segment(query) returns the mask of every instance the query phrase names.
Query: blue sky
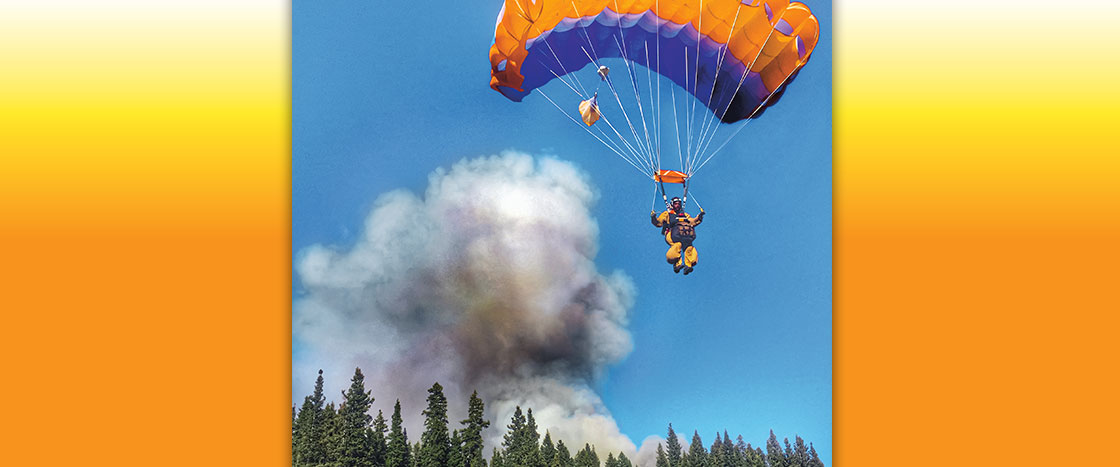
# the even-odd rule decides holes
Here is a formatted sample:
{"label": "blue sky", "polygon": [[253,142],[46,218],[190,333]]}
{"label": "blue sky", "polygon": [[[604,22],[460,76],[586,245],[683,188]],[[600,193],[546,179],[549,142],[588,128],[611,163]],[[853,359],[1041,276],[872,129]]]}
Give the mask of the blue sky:
{"label": "blue sky", "polygon": [[[648,220],[653,185],[535,94],[515,104],[489,88],[488,51],[500,2],[448,2],[437,7],[393,2],[293,2],[293,77],[292,248],[295,255],[312,244],[346,245],[354,241],[375,198],[397,188],[423,193],[430,172],[463,159],[512,149],[564,159],[586,171],[601,196],[593,211],[600,229],[597,265],[601,271],[622,270],[633,279],[639,292],[629,321],[635,349],[602,379],[597,389],[623,432],[638,443],[649,434],[664,435],[669,421],[682,436],[698,430],[707,446],[723,430],[760,446],[772,428],[780,438],[798,435],[813,443],[827,465],[832,459],[831,263],[831,3],[806,1],[821,22],[823,34],[811,60],[776,106],[751,123],[695,177],[692,190],[708,213],[696,240],[701,262],[690,277],[675,276],[664,260],[665,244]],[[579,100],[555,81],[545,88],[548,95],[573,108]]]}

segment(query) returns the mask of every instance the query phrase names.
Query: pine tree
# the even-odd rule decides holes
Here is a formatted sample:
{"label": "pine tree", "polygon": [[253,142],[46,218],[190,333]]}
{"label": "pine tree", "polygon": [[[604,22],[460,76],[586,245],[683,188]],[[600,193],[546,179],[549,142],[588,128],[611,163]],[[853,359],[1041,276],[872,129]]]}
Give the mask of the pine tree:
{"label": "pine tree", "polygon": [[765,459],[768,467],[786,467],[786,461],[781,446],[772,430],[770,430],[770,435],[766,444],[766,455]]}
{"label": "pine tree", "polygon": [[736,455],[735,465],[739,467],[750,467],[748,450],[750,446],[743,439],[742,435],[738,435],[734,448]]}
{"label": "pine tree", "polygon": [[791,467],[793,460],[793,452],[788,438],[783,438],[784,444],[783,454],[785,467]]}
{"label": "pine tree", "polygon": [[505,467],[506,465],[500,451],[495,447],[493,450],[490,465],[490,467]]}
{"label": "pine tree", "polygon": [[411,449],[410,457],[411,461],[411,467],[420,467],[420,463],[422,446],[420,441],[416,441],[413,445]]}
{"label": "pine tree", "polygon": [[393,414],[391,418],[391,429],[387,445],[385,460],[386,467],[409,467],[411,464],[408,439],[407,434],[402,425],[401,406],[398,398],[395,405]]}
{"label": "pine tree", "polygon": [[293,422],[293,466],[311,466],[325,462],[327,455],[326,450],[327,446],[324,407],[325,398],[323,392],[323,372],[320,368],[315,384],[313,394],[305,397],[303,404]]}
{"label": "pine tree", "polygon": [[669,462],[664,450],[661,444],[659,442],[657,450],[656,467],[669,467]]}
{"label": "pine tree", "polygon": [[711,467],[724,467],[723,441],[719,432],[717,432],[715,438],[715,439],[709,449],[709,453],[707,465]]}
{"label": "pine tree", "polygon": [[619,457],[616,464],[620,467],[633,467],[633,465],[626,455],[620,452]]}
{"label": "pine tree", "polygon": [[809,454],[810,458],[809,465],[812,467],[824,467],[824,463],[819,457],[811,442],[809,448]]}
{"label": "pine tree", "polygon": [[681,454],[682,447],[677,436],[672,427],[671,422],[669,425],[667,439],[667,457],[670,467],[676,467],[681,466],[682,457]]}
{"label": "pine tree", "polygon": [[421,443],[422,447],[419,462],[420,467],[444,467],[448,464],[450,447],[450,439],[447,424],[447,400],[442,391],[442,387],[437,381],[428,391],[429,395],[427,399],[428,407],[422,413],[426,416],[425,425],[425,430],[421,437]]}
{"label": "pine tree", "polygon": [[324,443],[324,449],[323,450],[325,457],[323,461],[316,465],[338,466],[341,454],[342,422],[333,402],[327,404],[323,411]]}
{"label": "pine tree", "polygon": [[729,467],[734,467],[737,465],[738,457],[738,452],[735,445],[732,443],[728,433],[725,428],[723,435],[723,444],[722,449],[723,461],[723,465]]}
{"label": "pine tree", "polygon": [[527,409],[527,420],[522,437],[524,441],[523,448],[524,449],[523,458],[526,466],[533,467],[546,467],[542,461],[539,444],[540,435],[531,408]]}
{"label": "pine tree", "polygon": [[747,447],[743,453],[743,466],[748,467],[765,467],[765,463],[762,458],[753,447],[750,443],[747,443]]}
{"label": "pine tree", "polygon": [[452,467],[465,467],[460,434],[458,430],[453,430],[450,440],[450,447],[448,459],[448,465]]}
{"label": "pine tree", "polygon": [[563,440],[558,440],[556,446],[556,453],[550,466],[551,467],[573,467],[573,460],[568,449],[563,442]]}
{"label": "pine tree", "polygon": [[585,444],[585,448],[581,449],[575,457],[573,463],[575,467],[601,467],[601,466],[598,456],[593,447],[588,444]]}
{"label": "pine tree", "polygon": [[604,467],[618,467],[617,461],[614,456],[612,451],[608,453],[608,458],[606,459]]}
{"label": "pine tree", "polygon": [[538,442],[539,434],[530,408],[527,417],[523,414],[518,405],[511,419],[511,423],[507,427],[508,431],[502,440],[505,453],[504,461],[507,465],[521,467],[539,467],[541,463]]}
{"label": "pine tree", "polygon": [[374,419],[373,426],[370,436],[371,442],[371,456],[372,466],[379,467],[386,465],[386,458],[387,444],[385,435],[388,430],[385,419],[380,409],[376,418]]}
{"label": "pine tree", "polygon": [[701,439],[697,431],[694,431],[694,435],[691,442],[688,455],[688,462],[684,465],[691,467],[707,467],[708,456]]}
{"label": "pine tree", "polygon": [[556,455],[556,449],[551,440],[550,434],[546,429],[546,433],[542,441],[540,450],[541,464],[546,467],[551,466]]}
{"label": "pine tree", "polygon": [[507,426],[507,431],[503,438],[502,446],[506,454],[502,461],[517,463],[519,459],[515,460],[511,457],[521,450],[522,440],[522,435],[526,421],[520,406],[516,406],[515,411],[511,418],[511,422]]}
{"label": "pine tree", "polygon": [[791,459],[789,463],[790,467],[808,467],[809,457],[807,447],[804,443],[803,439],[795,435],[795,441]]}
{"label": "pine tree", "polygon": [[342,467],[371,467],[372,447],[369,434],[372,418],[368,413],[374,399],[370,391],[366,391],[364,385],[364,376],[359,368],[356,368],[350,388],[342,394],[344,401],[339,410],[339,415],[341,423],[339,454],[338,460]]}
{"label": "pine tree", "polygon": [[509,430],[502,441],[505,448],[505,459],[506,465],[522,467],[547,467],[541,456],[539,441],[540,436],[537,427],[531,408],[523,415],[518,405],[508,427]]}
{"label": "pine tree", "polygon": [[464,427],[461,434],[463,445],[463,454],[465,467],[485,467],[485,461],[483,457],[483,444],[482,431],[490,426],[490,422],[484,419],[484,405],[482,401],[474,390],[470,398],[468,406],[468,418],[460,422]]}

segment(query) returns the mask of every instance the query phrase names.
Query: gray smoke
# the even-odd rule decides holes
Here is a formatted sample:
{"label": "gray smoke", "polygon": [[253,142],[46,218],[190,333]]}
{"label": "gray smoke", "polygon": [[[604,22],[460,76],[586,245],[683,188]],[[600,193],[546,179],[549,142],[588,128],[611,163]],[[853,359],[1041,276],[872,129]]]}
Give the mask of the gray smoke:
{"label": "gray smoke", "polygon": [[484,399],[491,428],[486,432],[487,452],[499,443],[515,407],[532,408],[542,436],[546,430],[569,446],[573,454],[586,443],[594,444],[600,454],[622,451],[635,460],[636,446],[619,428],[593,387],[608,365],[618,362],[633,349],[627,326],[636,288],[624,272],[601,273],[595,268],[598,228],[589,210],[597,198],[584,175],[572,165],[558,160],[510,152],[466,161],[432,172],[423,198],[402,190],[380,195],[366,220],[361,236],[352,247],[315,245],[300,253],[296,269],[304,291],[293,305],[293,333],[297,351],[293,358],[293,398],[297,403],[311,391],[318,368],[324,368],[329,398],[338,402],[356,366],[361,368],[376,400],[375,407],[390,415],[394,400],[400,397],[410,441],[419,440],[427,389],[438,380],[449,399],[451,429],[466,416],[466,399],[474,389]]}

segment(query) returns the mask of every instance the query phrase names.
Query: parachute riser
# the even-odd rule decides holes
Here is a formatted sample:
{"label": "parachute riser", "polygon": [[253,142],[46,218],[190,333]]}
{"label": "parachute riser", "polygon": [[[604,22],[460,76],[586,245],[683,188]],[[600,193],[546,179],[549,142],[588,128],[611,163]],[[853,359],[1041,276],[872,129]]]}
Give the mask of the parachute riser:
{"label": "parachute riser", "polygon": [[660,191],[667,211],[671,208],[664,186],[664,182],[658,178],[658,182],[660,186]]}

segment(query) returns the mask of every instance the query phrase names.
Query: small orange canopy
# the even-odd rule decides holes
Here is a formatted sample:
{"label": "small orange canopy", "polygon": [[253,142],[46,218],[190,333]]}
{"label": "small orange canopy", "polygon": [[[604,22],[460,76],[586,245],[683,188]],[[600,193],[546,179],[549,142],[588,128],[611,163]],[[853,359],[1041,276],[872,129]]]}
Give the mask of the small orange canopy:
{"label": "small orange canopy", "polygon": [[674,170],[659,170],[654,178],[657,181],[667,183],[675,183],[682,184],[687,180],[688,176],[682,172]]}
{"label": "small orange canopy", "polygon": [[597,104],[597,94],[588,99],[580,102],[578,109],[583,121],[588,126],[592,125],[601,117]]}

